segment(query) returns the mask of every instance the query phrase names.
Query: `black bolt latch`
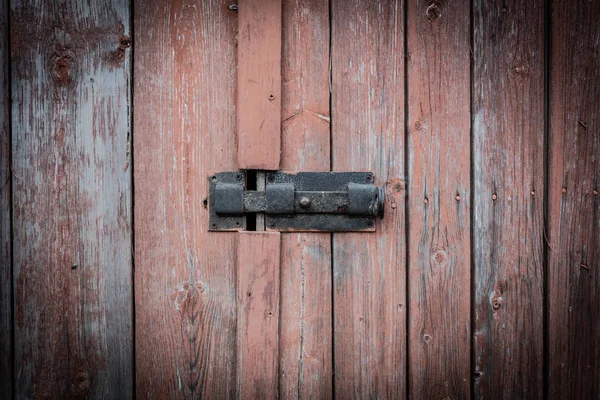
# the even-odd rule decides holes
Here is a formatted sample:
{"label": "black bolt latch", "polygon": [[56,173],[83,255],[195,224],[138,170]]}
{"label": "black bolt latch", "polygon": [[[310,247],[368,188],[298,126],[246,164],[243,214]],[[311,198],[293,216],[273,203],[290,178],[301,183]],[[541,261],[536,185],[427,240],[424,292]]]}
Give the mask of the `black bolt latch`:
{"label": "black bolt latch", "polygon": [[210,177],[209,208],[209,231],[227,231],[244,229],[245,213],[265,213],[267,230],[286,231],[324,231],[328,232],[351,231],[375,231],[375,217],[384,218],[384,192],[382,188],[375,186],[373,174],[366,172],[303,172],[297,173],[267,172],[265,191],[246,190],[244,172],[221,172]]}

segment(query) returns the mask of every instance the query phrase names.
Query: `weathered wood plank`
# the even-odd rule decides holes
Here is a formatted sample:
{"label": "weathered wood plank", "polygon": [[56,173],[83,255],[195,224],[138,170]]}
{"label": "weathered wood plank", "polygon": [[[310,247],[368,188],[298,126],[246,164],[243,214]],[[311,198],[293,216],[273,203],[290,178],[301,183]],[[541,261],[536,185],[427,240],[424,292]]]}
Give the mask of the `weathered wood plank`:
{"label": "weathered wood plank", "polygon": [[240,232],[237,254],[237,297],[238,307],[237,330],[237,373],[238,399],[274,399],[278,396],[279,310],[280,278],[280,234],[276,232]]}
{"label": "weathered wood plank", "polygon": [[474,355],[474,384],[476,396],[507,399],[522,398],[533,399],[543,397],[543,334],[544,194],[544,4],[542,0],[525,2],[513,0],[500,3],[476,0],[474,5],[473,136],[474,210],[475,308]]}
{"label": "weathered wood plank", "polygon": [[12,108],[12,144],[14,179],[13,210],[14,214],[15,344],[16,398],[132,398],[132,294],[130,124],[129,98],[131,77],[129,49],[129,2],[120,0],[83,2],[71,0],[53,2],[12,0],[11,4]]}
{"label": "weathered wood plank", "polygon": [[275,170],[279,168],[281,147],[281,56],[282,34],[282,0],[246,0],[239,3],[238,50],[238,157],[239,167],[245,169],[258,169]]}
{"label": "weathered wood plank", "polygon": [[1,0],[0,5],[0,150],[0,282],[0,391],[7,398],[12,398],[13,392],[13,366],[12,351],[13,347],[12,338],[13,325],[12,294],[12,257],[11,234],[11,206],[10,125],[10,107],[9,48],[9,9],[8,0]]}
{"label": "weathered wood plank", "polygon": [[135,62],[134,121],[135,195],[136,383],[137,397],[234,398],[236,388],[235,372],[236,316],[235,265],[236,244],[235,233],[207,233],[208,214],[202,203],[208,193],[208,175],[216,171],[236,170],[235,113],[236,66],[236,13],[228,9],[229,1],[186,1],[160,2],[139,0],[135,2]]}
{"label": "weathered wood plank", "polygon": [[404,5],[399,1],[361,2],[363,1],[332,1],[332,143],[333,169],[337,171],[374,171],[377,183],[386,187],[386,218],[378,222],[377,233],[354,233],[334,234],[333,246],[334,278],[334,346],[335,394],[345,398],[404,398],[406,391],[406,275],[404,141]]}
{"label": "weathered wood plank", "polygon": [[597,399],[600,391],[600,290],[600,160],[600,24],[600,3],[596,1],[577,1],[555,0],[552,5],[550,78],[548,223],[549,227],[548,261],[549,353],[549,398]]}
{"label": "weathered wood plank", "polygon": [[[331,234],[302,233],[298,234],[281,234],[281,291],[280,352],[280,398],[328,399],[332,397],[332,333]],[[282,98],[282,150],[281,169],[288,171],[328,171],[330,167],[329,84],[329,16],[328,1],[303,1],[283,0]]]}
{"label": "weathered wood plank", "polygon": [[408,206],[409,230],[409,328],[410,358],[409,394],[415,398],[468,398],[470,394],[470,147],[470,42],[469,0],[450,2],[409,0],[407,22],[408,72],[408,181],[410,185]]}

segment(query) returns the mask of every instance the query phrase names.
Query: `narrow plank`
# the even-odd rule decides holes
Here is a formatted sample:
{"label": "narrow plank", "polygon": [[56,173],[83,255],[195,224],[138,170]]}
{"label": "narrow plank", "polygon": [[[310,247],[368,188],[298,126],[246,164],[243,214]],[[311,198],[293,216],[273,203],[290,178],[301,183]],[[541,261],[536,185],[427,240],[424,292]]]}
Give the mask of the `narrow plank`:
{"label": "narrow plank", "polygon": [[406,393],[406,277],[404,135],[404,4],[399,1],[364,2],[354,1],[332,1],[332,143],[333,169],[337,171],[372,171],[376,177],[376,183],[386,188],[386,217],[377,222],[377,233],[354,233],[334,234],[333,247],[335,394],[345,398],[404,398]]}
{"label": "narrow plank", "polygon": [[543,397],[543,324],[544,302],[543,296],[544,232],[544,0],[524,2],[513,0],[501,3],[476,0],[474,6],[473,134],[474,212],[474,253],[475,269],[474,384],[476,397],[535,399]]}
{"label": "narrow plank", "polygon": [[237,255],[237,298],[238,306],[237,329],[237,374],[238,398],[247,399],[277,399],[278,389],[278,342],[279,316],[280,236],[279,232],[240,232]]}
{"label": "narrow plank", "polygon": [[135,57],[134,126],[135,186],[136,390],[138,398],[233,398],[235,394],[236,297],[235,274],[236,239],[234,233],[207,233],[208,214],[202,203],[208,193],[208,176],[215,171],[236,170],[235,118],[236,56],[235,42],[236,12],[228,9],[229,1],[187,1],[159,2],[135,1]]}
{"label": "narrow plank", "polygon": [[0,206],[0,372],[0,392],[7,398],[12,398],[13,392],[13,366],[12,351],[13,347],[12,338],[13,327],[12,292],[12,259],[11,236],[11,205],[10,140],[10,99],[9,56],[9,9],[8,0],[1,0],[0,5],[0,149]]}
{"label": "narrow plank", "polygon": [[409,327],[410,358],[409,394],[415,398],[470,398],[470,126],[470,41],[469,0],[450,2],[409,0],[407,22],[408,72],[408,181],[410,185],[408,206],[409,230]]}
{"label": "narrow plank", "polygon": [[13,208],[14,220],[15,350],[15,398],[132,398],[132,308],[131,197],[129,84],[131,80],[130,57],[129,2],[119,0],[86,2],[63,0],[49,7],[46,1],[11,1],[12,106],[12,144],[14,179]]}
{"label": "narrow plank", "polygon": [[548,398],[597,398],[600,391],[600,290],[600,160],[600,27],[600,2],[554,0],[552,4],[550,70],[548,223],[549,227],[548,261],[549,357]]}
{"label": "narrow plank", "polygon": [[240,168],[274,170],[279,169],[281,146],[281,56],[282,34],[282,0],[246,0],[239,3],[238,32],[238,100],[237,104],[238,124],[238,162]]}
{"label": "narrow plank", "polygon": [[[299,234],[281,234],[281,298],[285,300],[281,303],[280,342],[280,398],[328,399],[332,397],[332,328],[331,235],[327,233],[303,233]],[[328,171],[330,167],[329,80],[329,8],[327,0],[313,1],[283,0],[282,99],[282,150],[281,169],[288,171]]]}

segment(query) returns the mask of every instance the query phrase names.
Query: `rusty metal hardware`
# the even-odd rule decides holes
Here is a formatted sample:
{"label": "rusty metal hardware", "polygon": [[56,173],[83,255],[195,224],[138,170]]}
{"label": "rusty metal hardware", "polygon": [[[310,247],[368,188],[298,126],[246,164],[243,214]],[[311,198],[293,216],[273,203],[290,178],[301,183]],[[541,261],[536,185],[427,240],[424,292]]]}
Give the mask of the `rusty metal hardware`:
{"label": "rusty metal hardware", "polygon": [[246,190],[245,177],[244,172],[221,172],[209,177],[209,231],[228,231],[243,230],[245,226],[245,216],[249,213],[265,213],[267,230],[284,231],[321,231],[328,232],[351,231],[374,231],[376,217],[384,218],[384,189],[374,185],[374,177],[372,173],[364,172],[302,172],[298,173],[268,172],[265,191]]}

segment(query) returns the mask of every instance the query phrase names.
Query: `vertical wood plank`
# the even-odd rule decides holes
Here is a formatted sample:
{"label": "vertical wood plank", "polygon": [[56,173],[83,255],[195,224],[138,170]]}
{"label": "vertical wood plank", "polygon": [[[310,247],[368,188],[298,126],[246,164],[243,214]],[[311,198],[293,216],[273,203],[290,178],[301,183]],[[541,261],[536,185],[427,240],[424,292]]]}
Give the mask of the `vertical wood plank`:
{"label": "vertical wood plank", "polygon": [[10,107],[9,48],[9,7],[8,0],[1,0],[0,5],[0,150],[0,282],[0,372],[0,392],[8,398],[12,398],[13,390],[13,366],[12,351],[13,347],[12,338],[13,331],[12,288],[11,206],[11,197],[10,134]]}
{"label": "vertical wood plank", "polygon": [[66,0],[56,2],[13,0],[11,4],[12,108],[12,144],[14,179],[13,209],[14,217],[15,342],[16,398],[132,398],[132,295],[130,125],[129,97],[131,76],[129,49],[129,2],[120,0],[83,2]]}
{"label": "vertical wood plank", "polygon": [[406,282],[404,139],[404,4],[400,1],[363,2],[355,1],[332,1],[332,143],[333,169],[339,171],[372,171],[376,177],[376,183],[386,188],[386,217],[377,223],[377,233],[348,233],[334,234],[333,246],[334,288],[334,324],[335,394],[345,398],[404,398],[406,391]]}
{"label": "vertical wood plank", "polygon": [[237,268],[238,279],[237,294],[238,307],[237,330],[237,374],[238,398],[247,399],[273,399],[278,397],[278,347],[280,275],[280,234],[276,232],[240,232],[238,237]]}
{"label": "vertical wood plank", "polygon": [[476,397],[540,399],[543,395],[543,334],[544,194],[544,131],[544,1],[523,1],[490,2],[476,0],[474,6],[473,135],[474,210],[475,306],[474,359],[474,384]]}
{"label": "vertical wood plank", "polygon": [[600,27],[600,3],[592,1],[578,1],[554,0],[552,4],[550,77],[548,222],[549,226],[548,262],[549,348],[549,398],[597,398],[600,391],[600,290],[600,160]]}
{"label": "vertical wood plank", "polygon": [[245,169],[258,169],[275,170],[279,168],[281,147],[281,55],[282,33],[282,0],[246,0],[239,3],[238,34],[238,156],[239,167]]}
{"label": "vertical wood plank", "polygon": [[235,394],[236,301],[235,270],[236,241],[234,233],[207,233],[208,213],[202,204],[208,193],[208,178],[211,173],[236,169],[235,118],[236,63],[236,13],[228,8],[229,1],[219,0],[200,2],[186,0],[167,2],[135,1],[135,64],[134,133],[135,183],[136,393],[139,398],[173,397],[200,398],[233,398]]}
{"label": "vertical wood plank", "polygon": [[[332,332],[331,235],[327,233],[281,234],[281,295],[280,350],[280,398],[328,399],[332,397]],[[282,111],[282,150],[281,169],[288,171],[328,171],[330,167],[329,78],[329,9],[327,0],[311,1],[283,0]]]}
{"label": "vertical wood plank", "polygon": [[470,394],[470,129],[470,41],[469,0],[450,2],[409,0],[407,21],[408,71],[408,127],[409,235],[409,270],[410,362],[409,393],[413,398],[469,398]]}

